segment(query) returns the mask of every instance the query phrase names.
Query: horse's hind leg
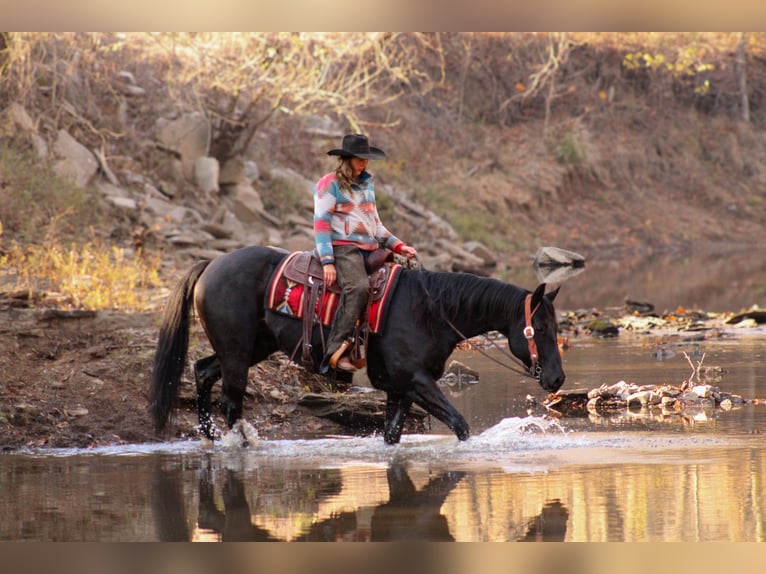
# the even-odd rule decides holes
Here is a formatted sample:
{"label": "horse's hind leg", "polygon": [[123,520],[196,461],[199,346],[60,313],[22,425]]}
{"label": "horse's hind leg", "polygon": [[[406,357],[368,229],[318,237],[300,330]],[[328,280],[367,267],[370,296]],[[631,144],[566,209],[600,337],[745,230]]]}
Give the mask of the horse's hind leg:
{"label": "horse's hind leg", "polygon": [[392,394],[388,394],[387,398],[384,428],[384,442],[391,445],[400,443],[403,427],[407,414],[412,403],[412,400],[404,396]]}
{"label": "horse's hind leg", "polygon": [[414,387],[412,393],[414,401],[450,428],[461,442],[469,437],[469,426],[463,417],[452,405],[437,386],[433,378],[424,373],[416,373],[413,378]]}
{"label": "horse's hind leg", "polygon": [[194,367],[194,371],[197,394],[197,407],[199,424],[200,430],[205,437],[212,440],[214,438],[212,426],[211,399],[212,388],[216,381],[221,378],[221,367],[217,355],[211,355],[195,362]]}

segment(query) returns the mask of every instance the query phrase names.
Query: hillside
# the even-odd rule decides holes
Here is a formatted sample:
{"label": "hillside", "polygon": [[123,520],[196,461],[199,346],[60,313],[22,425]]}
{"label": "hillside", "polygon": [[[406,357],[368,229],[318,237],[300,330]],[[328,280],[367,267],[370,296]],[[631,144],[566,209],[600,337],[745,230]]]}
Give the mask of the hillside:
{"label": "hillside", "polygon": [[[229,230],[212,232],[224,250],[234,231],[240,244],[257,240],[302,246],[286,238],[310,234],[301,224],[311,216],[306,187],[335,165],[323,152],[337,145],[343,132],[365,130],[390,158],[374,164],[384,220],[398,234],[436,256],[445,244],[433,245],[434,219],[411,211],[429,209],[457,232],[438,231],[448,243],[479,241],[495,251],[502,262],[524,261],[541,245],[554,244],[587,254],[687,249],[700,242],[754,243],[762,239],[766,191],[766,110],[766,39],[752,32],[744,40],[749,121],[742,121],[738,60],[739,34],[439,34],[332,34],[316,38],[293,35],[260,35],[256,40],[210,35],[8,34],[0,100],[5,113],[3,140],[8,149],[28,151],[64,174],[62,132],[93,152],[85,185],[112,200],[96,225],[121,244],[139,240],[144,247],[188,246],[157,224],[176,206],[186,207],[185,226],[226,225],[217,209],[222,201],[234,211],[241,182],[251,187],[244,196],[257,216],[241,215]],[[12,200],[0,202],[5,239],[40,241],[23,233]],[[219,180],[207,185],[195,176],[194,161],[204,156],[214,158]],[[203,118],[202,134],[167,135],[189,116]],[[170,204],[145,217],[157,198]],[[322,78],[300,79],[320,65]],[[255,166],[256,174],[242,178],[242,165]],[[13,193],[13,177],[5,174],[6,187]],[[251,51],[238,60],[233,57],[243,47]],[[69,214],[50,214],[59,222]]]}

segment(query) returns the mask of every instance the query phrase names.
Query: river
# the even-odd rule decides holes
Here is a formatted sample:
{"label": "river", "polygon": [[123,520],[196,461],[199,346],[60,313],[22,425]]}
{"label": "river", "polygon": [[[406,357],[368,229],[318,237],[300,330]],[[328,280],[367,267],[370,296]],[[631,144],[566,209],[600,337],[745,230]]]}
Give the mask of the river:
{"label": "river", "polygon": [[[670,415],[652,411],[627,411],[611,416],[556,417],[538,405],[547,395],[533,382],[510,373],[477,352],[460,350],[453,357],[480,371],[479,383],[444,390],[472,427],[472,437],[462,444],[437,421],[426,435],[405,435],[398,446],[385,446],[381,437],[308,437],[298,440],[263,440],[243,449],[236,440],[212,444],[188,441],[79,450],[31,450],[0,455],[0,541],[361,541],[396,540],[638,542],[766,541],[766,447],[766,405],[753,403],[727,411],[696,409]],[[689,358],[722,368],[718,387],[749,399],[766,399],[766,332],[759,328],[736,337],[731,332],[695,341],[678,336],[638,339],[627,333],[611,339],[576,338],[564,355],[568,389],[591,388],[621,380],[643,384],[679,384],[690,376]],[[758,304],[765,280],[762,268],[743,257],[689,258],[670,266],[659,260],[630,267],[633,279],[615,272],[609,263],[596,264],[564,284],[557,304],[558,310],[622,305],[622,297],[651,301],[659,309],[683,306],[734,312]],[[530,269],[520,283],[533,283]]]}
{"label": "river", "polygon": [[[231,540],[329,541],[333,540],[588,541],[763,541],[766,537],[766,451],[761,433],[766,431],[766,405],[751,404],[729,411],[698,411],[670,417],[638,412],[611,417],[554,418],[531,410],[527,395],[541,399],[546,395],[532,382],[517,379],[481,355],[459,350],[455,357],[481,371],[480,383],[447,392],[472,426],[474,435],[463,444],[436,421],[428,435],[405,435],[400,446],[385,446],[381,437],[332,437],[261,441],[248,448],[223,444],[212,446],[195,441],[112,447],[90,450],[38,451],[3,455],[0,467],[0,540],[73,541]],[[591,387],[621,379],[641,383],[681,382],[691,370],[682,354],[659,361],[649,349],[614,339],[592,341],[565,354],[569,388]],[[761,340],[703,342],[706,364],[727,366],[719,386],[748,398],[759,398],[766,374]]]}

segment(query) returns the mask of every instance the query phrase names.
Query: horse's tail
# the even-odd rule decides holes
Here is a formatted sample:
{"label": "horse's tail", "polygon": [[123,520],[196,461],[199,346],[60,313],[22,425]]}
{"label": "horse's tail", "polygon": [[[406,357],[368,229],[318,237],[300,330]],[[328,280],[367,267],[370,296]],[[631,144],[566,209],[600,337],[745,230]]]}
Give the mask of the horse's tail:
{"label": "horse's tail", "polygon": [[159,432],[165,427],[178,393],[179,383],[185,367],[189,337],[190,314],[194,287],[200,276],[210,261],[206,260],[196,263],[178,283],[169,296],[162,320],[154,360],[149,391],[149,412],[156,428]]}

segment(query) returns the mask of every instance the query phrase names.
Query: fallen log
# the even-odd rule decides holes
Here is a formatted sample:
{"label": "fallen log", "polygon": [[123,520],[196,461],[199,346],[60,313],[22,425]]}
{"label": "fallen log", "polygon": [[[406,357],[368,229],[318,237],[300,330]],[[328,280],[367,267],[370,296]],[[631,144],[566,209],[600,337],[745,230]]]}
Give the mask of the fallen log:
{"label": "fallen log", "polygon": [[[299,398],[298,404],[306,409],[314,416],[327,419],[354,430],[366,432],[382,431],[384,426],[386,403],[386,394],[380,391],[366,390],[362,392],[332,393],[306,393]],[[412,405],[405,423],[405,429],[409,432],[424,432],[428,427],[428,413],[416,405]]]}

